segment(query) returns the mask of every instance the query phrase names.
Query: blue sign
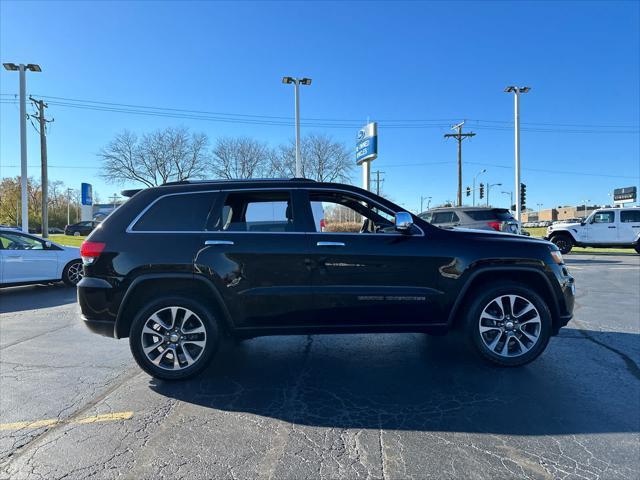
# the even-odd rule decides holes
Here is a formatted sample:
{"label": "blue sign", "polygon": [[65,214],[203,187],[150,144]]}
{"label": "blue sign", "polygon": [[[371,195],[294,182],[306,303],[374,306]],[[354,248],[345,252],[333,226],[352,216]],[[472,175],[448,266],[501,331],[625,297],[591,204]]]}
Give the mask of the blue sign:
{"label": "blue sign", "polygon": [[87,183],[81,183],[81,204],[84,205],[89,205],[89,206],[93,204],[92,191],[92,185]]}
{"label": "blue sign", "polygon": [[365,162],[374,160],[377,156],[377,126],[376,122],[371,122],[361,129],[358,133],[356,148],[356,164],[360,165]]}

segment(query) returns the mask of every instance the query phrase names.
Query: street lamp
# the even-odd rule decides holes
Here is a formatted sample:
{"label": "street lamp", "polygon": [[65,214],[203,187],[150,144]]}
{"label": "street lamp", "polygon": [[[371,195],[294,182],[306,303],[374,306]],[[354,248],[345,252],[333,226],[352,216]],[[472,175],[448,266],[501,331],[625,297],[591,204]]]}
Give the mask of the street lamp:
{"label": "street lamp", "polygon": [[587,215],[587,204],[592,200],[588,199],[587,200],[583,200],[584,206],[584,217],[586,221]]}
{"label": "street lamp", "polygon": [[28,177],[27,166],[27,149],[26,126],[26,120],[27,116],[26,109],[26,77],[25,72],[28,70],[32,72],[42,72],[41,67],[36,64],[27,64],[3,63],[4,68],[8,71],[19,71],[20,97],[19,103],[20,119],[20,133],[21,155],[21,204],[22,210],[21,214],[22,220],[22,231],[28,233],[29,229],[28,222],[28,186],[27,181]]}
{"label": "street lamp", "polygon": [[426,198],[428,200],[427,209],[428,211],[432,197],[430,196],[426,196],[428,197],[421,196],[420,199],[420,212],[418,213],[422,213],[424,211],[423,208],[423,202]]}
{"label": "street lamp", "polygon": [[486,206],[489,206],[489,200],[490,188],[493,186],[502,186],[502,183],[498,183],[492,184],[487,183],[487,195]]}
{"label": "street lamp", "polygon": [[473,206],[475,206],[475,197],[476,185],[476,181],[477,177],[484,173],[488,172],[486,171],[488,170],[484,169],[474,176],[473,183],[473,194],[472,192],[473,198]]}
{"label": "street lamp", "polygon": [[503,191],[500,193],[510,195],[510,202],[509,209],[511,209],[513,205],[513,192],[509,191]]}
{"label": "street lamp", "polygon": [[295,128],[296,150],[296,156],[295,175],[298,179],[303,177],[300,149],[300,127],[299,104],[299,85],[311,85],[312,81],[310,78],[296,78],[287,76],[282,78],[282,83],[287,84],[294,83],[295,109]]}
{"label": "street lamp", "polygon": [[517,221],[521,221],[521,209],[520,186],[520,136],[519,113],[519,98],[520,94],[527,93],[530,91],[530,87],[525,87],[507,86],[504,91],[507,93],[514,93],[514,119],[515,141],[515,182],[516,204],[515,202],[516,209],[515,213]]}

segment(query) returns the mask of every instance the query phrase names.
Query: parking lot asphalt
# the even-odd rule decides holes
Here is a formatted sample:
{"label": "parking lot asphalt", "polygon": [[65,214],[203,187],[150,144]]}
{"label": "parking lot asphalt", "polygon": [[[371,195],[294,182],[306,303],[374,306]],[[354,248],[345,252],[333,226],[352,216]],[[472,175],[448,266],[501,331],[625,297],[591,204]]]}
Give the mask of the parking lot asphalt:
{"label": "parking lot asphalt", "polygon": [[623,479],[640,478],[640,256],[567,255],[567,263],[577,282],[577,302],[574,320],[551,341],[546,352],[534,363],[518,369],[501,369],[484,364],[454,336],[432,337],[420,334],[270,337],[225,344],[214,364],[197,379],[180,383],[158,382],[140,371],[133,362],[126,340],[116,341],[91,334],[79,321],[74,290],[61,286],[35,286],[0,290],[0,478],[323,478],[478,478],[552,478]]}

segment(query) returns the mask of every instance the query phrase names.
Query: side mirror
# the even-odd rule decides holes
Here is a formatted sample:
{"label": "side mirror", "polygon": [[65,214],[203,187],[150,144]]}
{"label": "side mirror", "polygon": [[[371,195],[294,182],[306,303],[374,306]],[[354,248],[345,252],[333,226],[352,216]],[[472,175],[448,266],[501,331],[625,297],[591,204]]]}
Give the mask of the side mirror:
{"label": "side mirror", "polygon": [[46,249],[50,249],[52,247],[52,243],[49,241],[45,241],[45,243],[44,244]]}
{"label": "side mirror", "polygon": [[409,233],[413,225],[413,219],[411,215],[407,212],[397,212],[395,215],[395,227],[397,231],[404,233]]}

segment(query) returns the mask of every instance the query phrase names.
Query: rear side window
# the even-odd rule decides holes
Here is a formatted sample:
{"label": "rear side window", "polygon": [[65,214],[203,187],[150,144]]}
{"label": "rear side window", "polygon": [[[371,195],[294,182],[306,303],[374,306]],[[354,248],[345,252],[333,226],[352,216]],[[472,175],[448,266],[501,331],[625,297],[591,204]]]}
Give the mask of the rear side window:
{"label": "rear side window", "polygon": [[626,211],[622,211],[620,212],[621,222],[624,223],[640,223],[640,210],[628,210]]}
{"label": "rear side window", "polygon": [[211,208],[214,197],[214,193],[195,193],[191,194],[179,194],[162,197],[151,206],[134,225],[133,231],[203,231]]}
{"label": "rear side window", "polygon": [[214,230],[237,232],[290,232],[295,231],[293,206],[290,193],[286,191],[279,191],[275,192],[252,192],[232,193],[228,194],[220,212],[220,219],[215,222]]}
{"label": "rear side window", "polygon": [[479,221],[485,221],[498,220],[503,221],[510,220],[513,218],[508,210],[504,209],[490,209],[488,210],[475,210],[465,211],[466,214],[474,220]]}

